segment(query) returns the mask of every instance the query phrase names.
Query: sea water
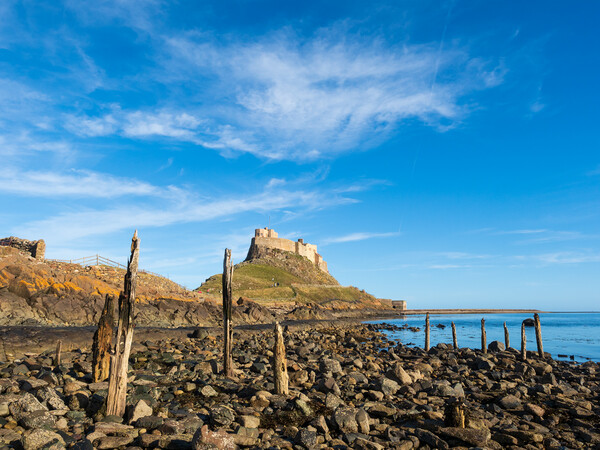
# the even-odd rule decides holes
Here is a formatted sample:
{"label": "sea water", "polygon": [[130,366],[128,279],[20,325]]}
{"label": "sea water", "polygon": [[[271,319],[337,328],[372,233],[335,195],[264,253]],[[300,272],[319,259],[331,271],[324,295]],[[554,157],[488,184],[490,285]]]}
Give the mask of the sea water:
{"label": "sea water", "polygon": [[[539,313],[540,318],[544,352],[550,353],[554,359],[573,360],[582,362],[590,360],[600,362],[600,313]],[[521,324],[524,319],[533,318],[533,314],[430,314],[430,340],[431,346],[441,343],[452,344],[451,321],[456,324],[458,347],[481,348],[481,319],[485,318],[485,326],[488,344],[496,340],[504,343],[504,332],[503,323],[506,322],[509,331],[511,347],[520,350],[521,334]],[[406,324],[411,327],[419,327],[421,331],[415,332],[409,330],[385,331],[390,339],[399,339],[404,345],[424,347],[425,315],[403,315],[397,318],[371,321],[365,323],[387,323],[399,326]],[[537,350],[534,327],[525,327],[528,350]],[[444,324],[444,328],[436,326]]]}

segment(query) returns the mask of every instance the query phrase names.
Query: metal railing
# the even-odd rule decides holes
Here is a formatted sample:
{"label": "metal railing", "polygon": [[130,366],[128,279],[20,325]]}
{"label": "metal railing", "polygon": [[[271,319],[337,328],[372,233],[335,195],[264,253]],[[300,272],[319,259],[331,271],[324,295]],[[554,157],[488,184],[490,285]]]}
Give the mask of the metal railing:
{"label": "metal railing", "polygon": [[[68,260],[52,259],[45,259],[48,261],[63,263],[76,264],[80,265],[84,267],[89,266],[99,266],[101,265],[118,268],[126,270],[127,268],[126,266],[115,261],[96,254],[97,255],[88,256],[80,258]],[[163,278],[170,279],[160,274],[145,270],[139,270],[138,273],[143,273],[152,275]]]}

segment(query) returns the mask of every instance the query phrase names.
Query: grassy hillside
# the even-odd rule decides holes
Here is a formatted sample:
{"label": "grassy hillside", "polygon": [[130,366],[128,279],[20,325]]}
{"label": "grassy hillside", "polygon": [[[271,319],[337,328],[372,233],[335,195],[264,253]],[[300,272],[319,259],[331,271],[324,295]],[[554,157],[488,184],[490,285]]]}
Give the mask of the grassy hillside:
{"label": "grassy hillside", "polygon": [[[383,303],[371,295],[354,287],[343,287],[330,275],[321,271],[305,258],[291,253],[277,251],[271,255],[262,257],[256,260],[244,262],[235,266],[232,283],[234,299],[244,297],[266,305],[283,304],[303,304],[314,303],[326,307],[334,308],[338,307],[349,308],[380,307]],[[222,286],[222,275],[218,274],[209,278],[198,288],[203,294],[220,298]]]}

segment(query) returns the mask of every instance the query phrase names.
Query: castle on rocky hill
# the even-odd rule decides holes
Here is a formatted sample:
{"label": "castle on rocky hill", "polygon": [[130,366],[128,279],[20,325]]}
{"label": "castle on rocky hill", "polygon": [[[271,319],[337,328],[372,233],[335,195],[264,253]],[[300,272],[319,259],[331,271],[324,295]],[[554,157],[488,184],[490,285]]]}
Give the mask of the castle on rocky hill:
{"label": "castle on rocky hill", "polygon": [[305,257],[312,262],[321,270],[329,274],[327,264],[322,257],[317,251],[317,245],[306,243],[301,239],[294,241],[277,237],[279,234],[272,229],[266,227],[255,230],[255,235],[252,239],[250,248],[246,260],[255,259],[268,252],[268,250],[273,249],[289,252]]}

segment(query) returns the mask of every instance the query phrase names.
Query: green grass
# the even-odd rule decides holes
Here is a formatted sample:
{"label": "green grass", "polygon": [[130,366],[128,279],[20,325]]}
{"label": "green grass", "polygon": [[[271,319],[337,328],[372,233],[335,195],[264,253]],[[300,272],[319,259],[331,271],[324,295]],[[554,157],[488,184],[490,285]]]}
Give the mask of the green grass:
{"label": "green grass", "polygon": [[[298,277],[280,268],[259,264],[243,264],[234,268],[234,272],[232,286],[234,291],[238,291],[259,290],[273,288],[273,283],[279,283],[280,287],[289,287],[294,283],[302,283],[303,281]],[[222,286],[222,275],[218,274],[209,278],[206,282],[201,285],[200,290],[205,291],[209,289],[214,290],[221,290]]]}
{"label": "green grass", "polygon": [[[377,299],[371,295],[354,287],[346,287],[335,285],[337,281],[332,277],[316,268],[311,262],[300,256],[282,252],[277,258],[256,260],[252,262],[245,262],[237,265],[234,269],[232,284],[234,301],[241,296],[259,302],[279,302],[312,303],[335,306],[342,303],[347,305],[356,304],[377,304]],[[222,275],[218,274],[209,278],[198,289],[220,299],[222,286]],[[278,286],[273,285],[278,282]]]}

